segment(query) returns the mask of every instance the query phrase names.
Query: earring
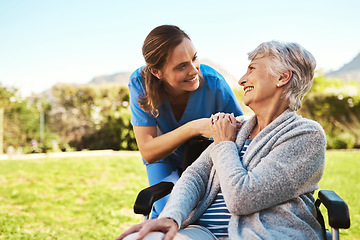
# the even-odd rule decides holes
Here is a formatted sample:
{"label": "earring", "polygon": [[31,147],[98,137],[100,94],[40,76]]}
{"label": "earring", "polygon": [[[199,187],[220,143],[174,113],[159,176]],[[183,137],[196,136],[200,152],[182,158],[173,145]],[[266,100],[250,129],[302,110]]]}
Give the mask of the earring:
{"label": "earring", "polygon": [[277,84],[277,87],[280,87],[280,84]]}

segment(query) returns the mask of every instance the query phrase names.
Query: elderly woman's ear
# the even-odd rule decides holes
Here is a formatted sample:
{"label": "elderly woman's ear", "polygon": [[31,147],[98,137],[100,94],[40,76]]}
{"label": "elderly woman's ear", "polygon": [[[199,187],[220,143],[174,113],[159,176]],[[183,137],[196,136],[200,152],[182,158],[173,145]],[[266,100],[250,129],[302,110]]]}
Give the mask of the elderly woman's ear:
{"label": "elderly woman's ear", "polygon": [[281,74],[279,80],[278,85],[277,83],[277,87],[280,87],[286,85],[291,80],[292,76],[292,72],[293,71],[289,70],[288,71]]}

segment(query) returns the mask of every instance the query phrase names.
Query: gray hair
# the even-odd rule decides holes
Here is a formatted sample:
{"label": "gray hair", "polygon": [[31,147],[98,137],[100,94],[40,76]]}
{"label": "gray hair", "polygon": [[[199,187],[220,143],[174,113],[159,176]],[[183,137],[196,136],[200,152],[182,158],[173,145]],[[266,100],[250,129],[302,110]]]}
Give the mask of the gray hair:
{"label": "gray hair", "polygon": [[302,100],[303,98],[310,89],[313,83],[314,72],[316,65],[316,61],[312,54],[297,43],[286,43],[275,41],[271,41],[260,44],[254,51],[249,53],[249,60],[251,61],[258,58],[266,57],[270,57],[273,62],[269,69],[270,73],[274,76],[279,77],[284,73],[290,70],[292,73],[292,77],[284,89],[284,98],[289,100],[289,108],[295,111],[300,109]]}

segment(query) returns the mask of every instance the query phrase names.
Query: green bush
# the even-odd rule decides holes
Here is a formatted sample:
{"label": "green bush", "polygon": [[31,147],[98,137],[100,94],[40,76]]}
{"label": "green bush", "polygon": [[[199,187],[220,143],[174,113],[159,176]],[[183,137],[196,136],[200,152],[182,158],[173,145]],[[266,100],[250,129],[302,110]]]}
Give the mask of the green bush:
{"label": "green bush", "polygon": [[[0,83],[0,103],[3,110],[3,125],[0,127],[3,131],[3,148],[6,153],[8,149],[10,154],[14,152],[19,153],[36,153],[40,152],[53,151],[55,146],[52,141],[55,140],[60,144],[67,144],[60,141],[60,137],[55,133],[50,130],[46,123],[49,111],[51,110],[51,106],[42,98],[35,96],[24,98],[19,94],[17,89],[13,88],[2,87]],[[40,121],[41,116],[43,116],[44,121]]]}
{"label": "green bush", "polygon": [[[130,109],[121,109],[119,116],[108,116],[107,120],[99,129],[92,133],[85,134],[81,139],[79,144],[81,144],[81,149],[98,150],[102,149],[125,150],[138,150],[135,138],[130,121]],[[73,141],[72,145],[76,145]]]}
{"label": "green bush", "polygon": [[360,88],[359,84],[355,82],[347,83],[338,79],[326,79],[321,76],[314,79],[314,85],[303,101],[302,108],[297,112],[303,116],[312,119],[320,123],[326,132],[328,144],[328,148],[335,149],[347,149],[360,147]]}
{"label": "green bush", "polygon": [[[303,106],[299,112],[302,116],[312,119],[320,123],[326,132],[328,140],[328,147],[334,149],[347,149],[360,146],[360,112],[359,110],[360,106],[359,102],[354,101],[354,98],[348,96],[344,98],[340,98],[337,96],[321,94],[317,94],[317,95],[307,98],[303,102]],[[353,103],[350,106],[349,102]]]}
{"label": "green bush", "polygon": [[52,91],[56,99],[54,105],[56,110],[51,115],[52,122],[51,125],[53,130],[58,132],[62,139],[78,150],[86,149],[95,150],[105,149],[122,150],[137,150],[137,147],[132,127],[130,123],[129,94],[127,87],[115,84],[98,86],[92,85],[80,85],[63,84],[53,87]]}
{"label": "green bush", "polygon": [[330,149],[350,149],[354,148],[356,142],[356,138],[353,133],[352,135],[350,132],[335,133],[333,132],[329,134],[327,134],[327,148]]}

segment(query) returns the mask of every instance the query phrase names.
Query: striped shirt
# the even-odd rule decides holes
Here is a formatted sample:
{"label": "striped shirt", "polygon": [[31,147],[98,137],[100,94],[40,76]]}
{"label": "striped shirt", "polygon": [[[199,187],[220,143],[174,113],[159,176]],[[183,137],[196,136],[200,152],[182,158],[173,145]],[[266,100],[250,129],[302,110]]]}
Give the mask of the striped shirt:
{"label": "striped shirt", "polygon": [[[216,237],[228,237],[228,225],[231,215],[227,208],[221,189],[220,189],[214,201],[199,219],[198,218],[197,224],[205,227],[211,231]],[[249,145],[251,143],[251,139],[247,139],[240,153],[240,161],[242,161],[243,156]]]}

